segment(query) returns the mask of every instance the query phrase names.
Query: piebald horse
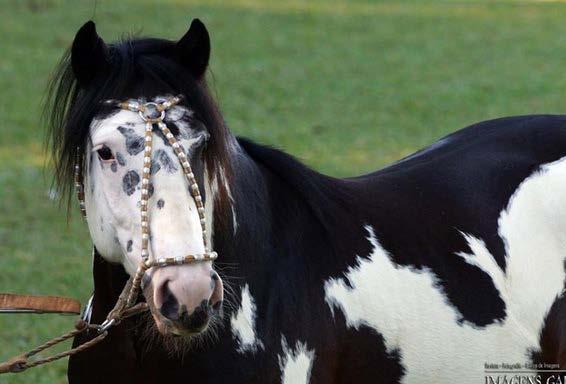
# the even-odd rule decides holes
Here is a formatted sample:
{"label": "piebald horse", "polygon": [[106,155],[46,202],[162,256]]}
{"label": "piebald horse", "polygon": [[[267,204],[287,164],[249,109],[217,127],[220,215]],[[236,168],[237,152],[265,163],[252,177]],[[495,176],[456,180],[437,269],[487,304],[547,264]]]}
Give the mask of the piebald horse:
{"label": "piebald horse", "polygon": [[[69,383],[280,383],[289,384],[490,382],[513,376],[517,363],[532,375],[541,374],[555,381],[562,373],[542,370],[566,368],[564,291],[566,246],[566,116],[539,115],[504,118],[475,124],[448,136],[429,147],[374,173],[342,180],[318,173],[280,151],[231,134],[204,81],[210,54],[209,34],[200,20],[193,20],[187,33],[178,42],[152,38],[130,39],[106,45],[89,21],[78,32],[53,81],[50,103],[52,143],[58,181],[63,189],[72,187],[74,160],[80,159],[88,226],[94,245],[94,296],[84,319],[100,324],[114,304],[125,283],[142,260],[204,253],[207,243],[218,253],[218,261],[207,260],[149,269],[143,277],[143,296],[152,314],[135,316],[114,327],[102,343],[71,358],[68,371]],[[190,163],[204,203],[203,220],[175,147],[159,127],[149,127],[153,142],[150,160],[145,142],[147,126],[136,111],[118,108],[107,100],[129,103],[161,103],[180,94],[179,102],[166,110],[163,120]],[[139,212],[146,195],[147,231]],[[94,335],[81,335],[74,342],[80,344]],[[148,234],[145,256],[142,233]]]}

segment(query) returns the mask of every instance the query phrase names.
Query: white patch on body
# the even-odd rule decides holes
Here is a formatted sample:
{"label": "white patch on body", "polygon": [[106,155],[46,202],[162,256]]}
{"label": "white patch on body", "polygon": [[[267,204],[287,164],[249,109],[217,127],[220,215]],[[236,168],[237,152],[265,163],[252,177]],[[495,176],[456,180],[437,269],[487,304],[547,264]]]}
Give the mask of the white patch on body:
{"label": "white patch on body", "polygon": [[238,342],[238,352],[242,353],[247,352],[254,352],[259,349],[263,349],[263,344],[257,337],[255,331],[256,307],[254,300],[250,293],[248,284],[245,284],[241,291],[241,303],[240,307],[236,313],[231,316],[231,324],[233,336]]}
{"label": "white patch on body", "polygon": [[[521,183],[498,219],[499,234],[506,246],[506,272],[500,269],[482,240],[464,234],[472,253],[457,253],[468,263],[479,268],[491,277],[505,304],[507,316],[502,321],[480,328],[468,323],[457,323],[461,315],[448,301],[433,272],[425,267],[421,270],[395,264],[388,253],[379,243],[371,227],[366,227],[373,250],[368,259],[356,258],[356,264],[348,269],[344,278],[330,279],[325,282],[326,301],[332,309],[338,308],[344,312],[348,327],[370,326],[382,335],[388,352],[398,351],[405,374],[401,380],[406,383],[428,383],[451,382],[474,383],[484,380],[484,363],[525,363],[530,361],[530,352],[539,348],[539,337],[545,317],[556,298],[563,293],[565,275],[564,260],[566,252],[566,161],[565,158],[544,166]],[[346,283],[346,278],[351,283],[352,289]]]}
{"label": "white patch on body", "polygon": [[279,364],[281,371],[281,384],[308,384],[310,380],[312,367],[315,355],[314,350],[309,350],[305,343],[297,342],[294,348],[290,349],[285,339],[282,336],[282,342],[283,356],[278,356]]}

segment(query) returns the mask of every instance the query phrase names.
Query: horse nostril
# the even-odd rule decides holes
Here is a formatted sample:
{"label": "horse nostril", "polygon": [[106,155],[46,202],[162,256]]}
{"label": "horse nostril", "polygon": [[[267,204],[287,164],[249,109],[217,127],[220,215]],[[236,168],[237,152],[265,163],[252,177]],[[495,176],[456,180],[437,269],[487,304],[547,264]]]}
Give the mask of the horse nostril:
{"label": "horse nostril", "polygon": [[220,317],[223,317],[223,301],[221,300],[219,301],[218,301],[212,305],[212,313]]}
{"label": "horse nostril", "polygon": [[213,270],[212,269],[210,273],[211,281],[211,289],[215,290],[214,289],[217,283],[220,279],[220,278],[217,272]]}
{"label": "horse nostril", "polygon": [[180,324],[187,330],[200,330],[208,324],[210,308],[208,300],[203,300],[199,306],[190,315],[186,310],[182,313],[179,319]]}
{"label": "horse nostril", "polygon": [[168,281],[164,283],[161,289],[160,296],[161,295],[163,303],[159,309],[160,313],[166,318],[172,320],[179,320],[179,304],[177,300],[171,291],[169,287],[169,283]]}

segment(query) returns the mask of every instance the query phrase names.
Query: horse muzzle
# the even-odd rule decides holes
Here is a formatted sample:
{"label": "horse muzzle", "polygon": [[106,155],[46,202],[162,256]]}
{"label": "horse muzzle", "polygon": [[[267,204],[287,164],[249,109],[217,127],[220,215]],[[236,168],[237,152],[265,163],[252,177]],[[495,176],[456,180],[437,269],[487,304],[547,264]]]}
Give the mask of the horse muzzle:
{"label": "horse muzzle", "polygon": [[160,333],[184,336],[189,336],[204,332],[214,316],[220,314],[223,300],[223,283],[216,271],[211,268],[210,263],[204,263],[199,265],[178,266],[166,267],[155,271],[151,279],[152,301],[151,310]]}

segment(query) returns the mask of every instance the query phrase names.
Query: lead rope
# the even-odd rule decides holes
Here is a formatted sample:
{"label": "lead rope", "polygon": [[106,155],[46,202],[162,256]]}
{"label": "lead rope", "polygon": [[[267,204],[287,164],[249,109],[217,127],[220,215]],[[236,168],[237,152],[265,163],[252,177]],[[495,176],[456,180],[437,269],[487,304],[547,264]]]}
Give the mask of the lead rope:
{"label": "lead rope", "polygon": [[[75,329],[60,336],[52,339],[32,350],[8,360],[0,365],[0,374],[11,372],[18,373],[30,368],[49,363],[81,352],[94,346],[107,337],[109,329],[131,316],[147,311],[148,307],[146,303],[135,304],[139,295],[142,279],[146,271],[151,268],[185,264],[202,261],[212,261],[217,258],[218,254],[210,249],[207,238],[205,211],[198,184],[183,147],[176,139],[163,121],[167,110],[181,101],[183,96],[175,96],[161,103],[151,102],[145,103],[135,100],[120,102],[113,100],[104,101],[105,104],[138,113],[145,123],[145,138],[144,159],[140,205],[141,219],[141,256],[142,260],[134,276],[129,279],[123,289],[114,307],[108,314],[104,322],[100,325],[90,324],[81,319],[75,325]],[[196,205],[200,221],[205,252],[201,254],[152,259],[149,258],[149,246],[150,234],[148,204],[149,200],[149,189],[151,173],[151,161],[154,123],[158,127],[167,139],[182,166],[185,177],[189,185],[189,189]],[[86,342],[68,350],[45,358],[29,361],[31,357],[43,351],[89,330],[94,330],[99,334]],[[86,209],[84,197],[84,188],[79,150],[77,154],[74,178],[76,192],[81,213],[86,218]]]}

